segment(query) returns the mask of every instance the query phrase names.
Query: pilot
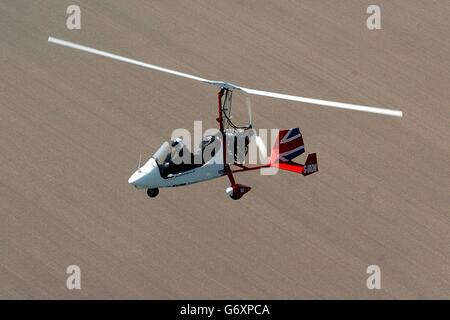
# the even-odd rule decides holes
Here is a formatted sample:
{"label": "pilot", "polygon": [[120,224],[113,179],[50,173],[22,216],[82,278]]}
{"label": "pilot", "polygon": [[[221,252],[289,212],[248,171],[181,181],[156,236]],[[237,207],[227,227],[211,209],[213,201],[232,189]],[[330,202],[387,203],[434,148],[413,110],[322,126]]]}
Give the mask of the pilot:
{"label": "pilot", "polygon": [[166,172],[170,173],[171,169],[171,167],[175,165],[173,162],[173,159],[181,156],[182,158],[184,147],[185,147],[182,138],[179,137],[174,140],[172,140],[170,144],[171,144],[172,149],[164,163],[163,167],[165,168]]}
{"label": "pilot", "polygon": [[162,174],[160,174],[164,177],[168,177],[169,172],[170,174],[173,168],[171,168],[172,161],[172,157],[175,155],[179,154],[183,147],[184,146],[182,138],[181,139],[180,137],[173,140],[171,140],[170,144],[172,148],[171,152],[167,154],[167,156],[162,165]]}
{"label": "pilot", "polygon": [[171,141],[171,146],[174,147],[178,145],[181,147],[183,146],[183,141],[181,137],[177,138],[176,139]]}
{"label": "pilot", "polygon": [[183,154],[185,146],[183,141],[180,137],[176,139],[171,141],[172,151],[172,157],[178,158],[183,156]]}

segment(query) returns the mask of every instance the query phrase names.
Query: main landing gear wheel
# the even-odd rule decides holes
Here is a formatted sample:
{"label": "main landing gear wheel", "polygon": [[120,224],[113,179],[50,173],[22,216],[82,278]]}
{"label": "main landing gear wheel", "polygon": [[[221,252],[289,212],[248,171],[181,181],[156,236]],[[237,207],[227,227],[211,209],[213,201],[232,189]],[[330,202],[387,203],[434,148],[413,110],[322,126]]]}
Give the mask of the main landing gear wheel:
{"label": "main landing gear wheel", "polygon": [[155,189],[147,189],[147,195],[152,198],[156,197],[159,193],[159,189],[157,188],[153,188]]}
{"label": "main landing gear wheel", "polygon": [[242,198],[244,194],[246,194],[251,188],[247,186],[240,184],[235,184],[231,186],[227,188],[226,187],[226,192],[229,196],[230,198],[234,200],[238,200]]}
{"label": "main landing gear wheel", "polygon": [[239,194],[241,193],[237,194],[230,195],[230,198],[234,200],[238,200],[242,198],[243,194]]}

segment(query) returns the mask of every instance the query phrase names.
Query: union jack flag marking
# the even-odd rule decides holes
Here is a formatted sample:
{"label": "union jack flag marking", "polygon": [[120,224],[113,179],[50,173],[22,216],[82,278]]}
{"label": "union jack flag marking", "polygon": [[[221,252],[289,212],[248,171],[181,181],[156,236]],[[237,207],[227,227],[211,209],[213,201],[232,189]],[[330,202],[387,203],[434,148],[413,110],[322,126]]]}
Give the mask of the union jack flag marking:
{"label": "union jack flag marking", "polygon": [[[287,162],[297,157],[305,152],[304,144],[301,132],[300,132],[299,128],[292,128],[285,130],[280,130],[277,141],[278,145],[278,160],[281,161]],[[277,146],[275,146],[276,151]]]}

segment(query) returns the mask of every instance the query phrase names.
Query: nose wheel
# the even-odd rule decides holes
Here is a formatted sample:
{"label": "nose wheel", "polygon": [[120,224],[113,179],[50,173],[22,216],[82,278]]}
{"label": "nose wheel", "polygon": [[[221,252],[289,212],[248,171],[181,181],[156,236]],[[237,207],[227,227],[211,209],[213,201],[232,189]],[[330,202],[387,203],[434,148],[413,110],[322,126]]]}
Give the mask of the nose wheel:
{"label": "nose wheel", "polygon": [[147,194],[150,198],[154,198],[155,197],[159,194],[159,189],[157,188],[153,188],[155,189],[147,189]]}

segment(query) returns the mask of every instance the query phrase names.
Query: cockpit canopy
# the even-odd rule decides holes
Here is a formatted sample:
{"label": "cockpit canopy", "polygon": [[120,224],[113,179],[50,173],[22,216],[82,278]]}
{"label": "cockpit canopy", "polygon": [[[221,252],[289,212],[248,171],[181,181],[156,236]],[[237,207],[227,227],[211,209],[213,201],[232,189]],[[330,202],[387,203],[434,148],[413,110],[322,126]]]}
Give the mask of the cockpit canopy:
{"label": "cockpit canopy", "polygon": [[[194,169],[203,165],[207,159],[204,159],[203,155],[205,148],[214,142],[219,141],[216,136],[205,136],[195,155],[189,151],[188,147],[184,143],[183,139],[178,138],[169,142],[165,141],[155,153],[153,157],[157,163],[163,178],[171,177],[169,176],[172,175]],[[214,151],[212,155],[214,157]]]}
{"label": "cockpit canopy", "polygon": [[155,153],[153,156],[153,157],[159,165],[163,165],[165,162],[170,161],[172,149],[170,145],[166,140]]}

